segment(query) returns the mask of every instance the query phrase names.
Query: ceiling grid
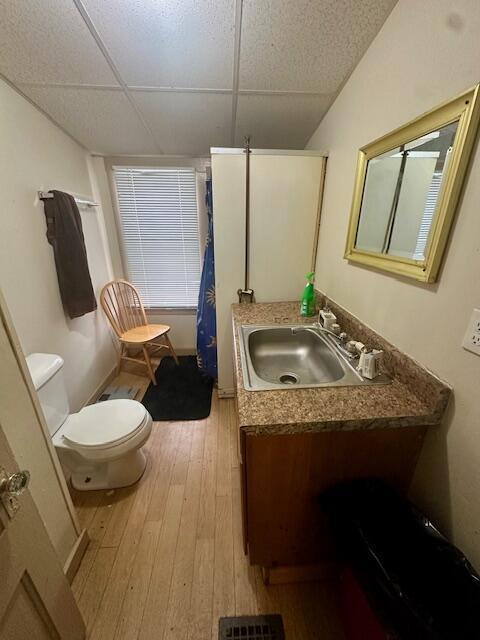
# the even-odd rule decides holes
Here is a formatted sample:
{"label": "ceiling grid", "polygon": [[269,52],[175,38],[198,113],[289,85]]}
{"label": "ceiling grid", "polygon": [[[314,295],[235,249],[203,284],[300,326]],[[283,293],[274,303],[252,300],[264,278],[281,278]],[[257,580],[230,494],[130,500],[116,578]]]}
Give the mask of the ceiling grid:
{"label": "ceiling grid", "polygon": [[[86,9],[81,0],[73,0],[74,3],[91,34],[98,46],[111,70],[121,87],[126,97],[132,106],[145,129],[148,135],[152,137],[153,140],[155,140],[153,133],[142,114],[130,91],[124,82],[118,70],[91,19]],[[156,141],[157,151],[163,155],[163,151]]]}
{"label": "ceiling grid", "polygon": [[295,0],[185,0],[24,0],[0,0],[0,74],[59,126],[92,152],[108,155],[175,155],[206,156],[211,146],[241,146],[248,132],[255,147],[280,148],[303,148],[340,89],[393,8],[397,0]]}

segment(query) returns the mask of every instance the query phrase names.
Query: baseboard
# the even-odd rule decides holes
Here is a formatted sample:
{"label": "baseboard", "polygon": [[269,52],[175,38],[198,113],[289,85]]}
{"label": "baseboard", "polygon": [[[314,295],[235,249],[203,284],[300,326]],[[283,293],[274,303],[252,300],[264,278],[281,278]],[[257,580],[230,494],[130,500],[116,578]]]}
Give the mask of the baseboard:
{"label": "baseboard", "polygon": [[75,543],[64,565],[64,572],[70,584],[72,583],[90,541],[86,528],[84,528]]}
{"label": "baseboard", "polygon": [[233,398],[235,397],[235,393],[233,388],[221,388],[223,389],[218,388],[218,397],[221,398]]}
{"label": "baseboard", "polygon": [[290,566],[262,567],[262,576],[265,584],[269,585],[302,582],[318,581],[330,579],[338,574],[338,567],[333,563],[328,563],[308,564],[304,565]]}
{"label": "baseboard", "polygon": [[193,348],[178,348],[174,347],[175,351],[178,356],[196,356],[196,350]]}
{"label": "baseboard", "polygon": [[85,404],[85,405],[89,405],[95,403],[99,397],[114,379],[116,376],[117,366],[115,366],[109,373],[106,377],[97,387]]}

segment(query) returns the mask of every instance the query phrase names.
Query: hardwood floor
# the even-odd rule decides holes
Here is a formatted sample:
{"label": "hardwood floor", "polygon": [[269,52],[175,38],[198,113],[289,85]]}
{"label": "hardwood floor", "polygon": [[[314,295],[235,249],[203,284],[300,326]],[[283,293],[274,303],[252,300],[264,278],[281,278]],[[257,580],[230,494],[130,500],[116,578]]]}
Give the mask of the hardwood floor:
{"label": "hardwood floor", "polygon": [[[258,567],[250,567],[242,549],[240,483],[233,418],[234,405],[232,400],[218,400],[214,392],[211,416],[206,421],[155,423],[147,445],[148,463],[144,477],[133,487],[112,491],[72,492],[81,522],[88,530],[91,541],[73,583],[73,589],[86,622],[89,640],[217,640],[218,617],[264,613],[282,613],[288,640],[314,639],[335,640],[343,638],[337,607],[335,587],[328,582],[265,586]],[[128,382],[135,380],[142,384],[142,395],[149,381],[123,372],[119,379]]]}

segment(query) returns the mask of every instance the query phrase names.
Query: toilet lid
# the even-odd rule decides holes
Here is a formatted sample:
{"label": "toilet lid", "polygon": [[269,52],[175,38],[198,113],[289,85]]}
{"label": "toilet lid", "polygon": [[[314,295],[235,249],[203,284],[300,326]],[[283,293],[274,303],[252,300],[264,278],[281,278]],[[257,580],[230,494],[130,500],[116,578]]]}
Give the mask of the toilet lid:
{"label": "toilet lid", "polygon": [[64,427],[62,435],[70,444],[86,447],[102,447],[106,445],[118,443],[132,436],[144,423],[147,413],[145,407],[137,401],[124,399],[109,400],[88,406],[77,413],[70,415]]}

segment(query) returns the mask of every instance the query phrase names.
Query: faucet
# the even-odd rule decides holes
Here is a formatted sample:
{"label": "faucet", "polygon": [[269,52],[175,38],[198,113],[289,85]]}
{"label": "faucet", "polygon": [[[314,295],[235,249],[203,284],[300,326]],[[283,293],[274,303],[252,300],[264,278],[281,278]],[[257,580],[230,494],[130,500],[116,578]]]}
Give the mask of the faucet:
{"label": "faucet", "polygon": [[325,333],[333,337],[337,342],[337,348],[350,359],[355,359],[359,357],[356,347],[356,342],[352,340],[348,341],[348,336],[346,332],[342,332],[338,334],[330,330],[323,327],[320,322],[316,322],[313,327],[309,326],[297,326],[291,328],[292,334],[295,334],[301,331],[312,331],[315,333]]}
{"label": "faucet", "polygon": [[321,324],[317,322],[314,326],[301,326],[291,327],[292,334],[295,334],[301,331],[313,331],[325,333],[329,334],[341,343],[346,342],[347,336],[346,332],[342,332],[338,334],[328,329],[324,328]]}

